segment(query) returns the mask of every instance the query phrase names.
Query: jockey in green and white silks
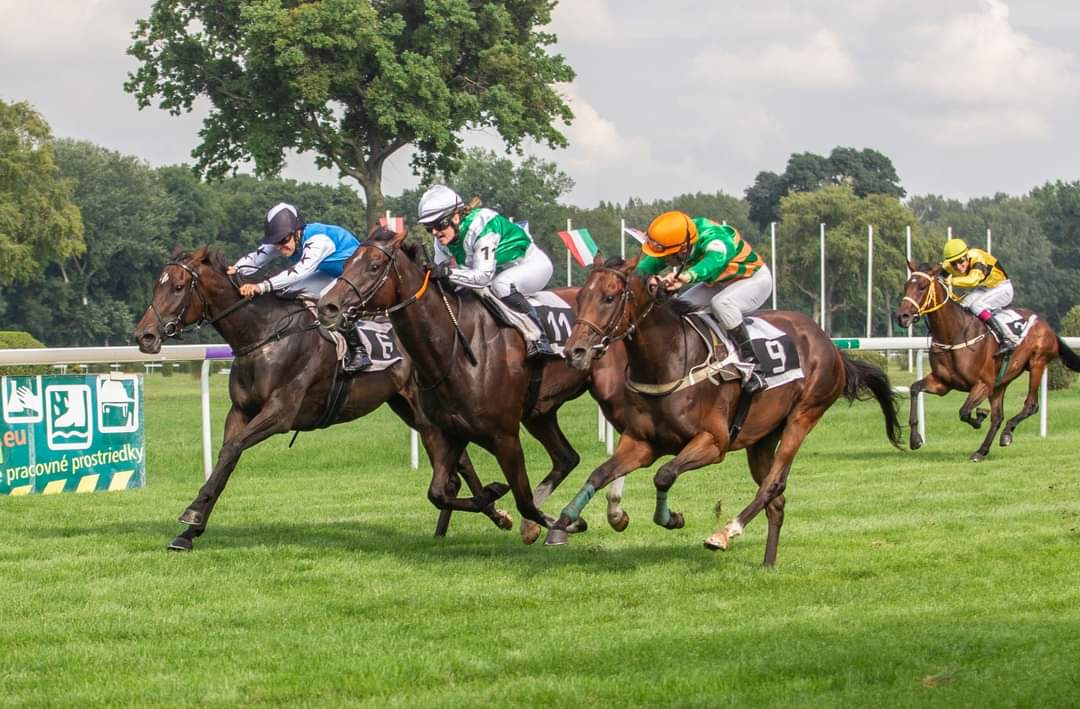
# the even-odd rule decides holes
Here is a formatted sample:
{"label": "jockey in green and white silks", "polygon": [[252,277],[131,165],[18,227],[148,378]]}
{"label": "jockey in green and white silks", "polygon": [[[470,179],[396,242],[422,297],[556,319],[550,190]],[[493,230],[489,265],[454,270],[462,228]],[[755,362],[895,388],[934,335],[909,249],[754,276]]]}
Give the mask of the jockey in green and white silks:
{"label": "jockey in green and white silks", "polygon": [[[242,296],[247,297],[273,292],[316,301],[342,273],[345,261],[358,249],[359,241],[349,230],[339,226],[317,223],[306,224],[295,206],[280,202],[268,211],[264,225],[264,237],[256,250],[242,257],[226,270],[230,274],[255,272],[279,256],[283,256],[293,264],[289,268],[257,283],[244,283],[239,289]],[[354,327],[347,327],[343,334],[352,354],[344,363],[345,371],[352,372],[370,368],[371,361]]]}
{"label": "jockey in green and white silks", "polygon": [[553,266],[549,258],[534,242],[525,230],[494,210],[481,207],[468,208],[457,193],[443,185],[435,185],[425,192],[419,203],[418,221],[434,235],[434,264],[433,276],[470,289],[489,288],[494,295],[513,310],[527,316],[536,330],[522,333],[526,339],[529,357],[554,353],[535,310],[525,296],[541,291],[547,286],[553,272]]}
{"label": "jockey in green and white silks", "polygon": [[681,211],[668,211],[655,218],[647,229],[647,238],[642,247],[644,254],[635,270],[645,275],[657,275],[676,267],[682,267],[678,274],[671,272],[659,279],[668,291],[676,291],[687,285],[693,284],[677,296],[679,300],[691,303],[698,308],[710,308],[717,320],[738,348],[740,359],[755,366],[744,383],[744,389],[750,394],[765,388],[764,373],[754,353],[749,334],[744,323],[744,315],[761,307],[768,299],[772,291],[772,276],[766,264],[735,228],[704,218],[692,218]]}

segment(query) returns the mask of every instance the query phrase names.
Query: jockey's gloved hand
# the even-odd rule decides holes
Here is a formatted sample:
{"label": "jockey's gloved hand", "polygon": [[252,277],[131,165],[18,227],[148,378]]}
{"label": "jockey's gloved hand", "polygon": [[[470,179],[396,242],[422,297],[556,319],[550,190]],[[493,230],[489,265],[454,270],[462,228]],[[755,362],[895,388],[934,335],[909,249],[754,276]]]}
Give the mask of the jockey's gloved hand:
{"label": "jockey's gloved hand", "polygon": [[449,278],[451,268],[449,262],[442,262],[431,265],[431,277],[439,280],[445,280]]}

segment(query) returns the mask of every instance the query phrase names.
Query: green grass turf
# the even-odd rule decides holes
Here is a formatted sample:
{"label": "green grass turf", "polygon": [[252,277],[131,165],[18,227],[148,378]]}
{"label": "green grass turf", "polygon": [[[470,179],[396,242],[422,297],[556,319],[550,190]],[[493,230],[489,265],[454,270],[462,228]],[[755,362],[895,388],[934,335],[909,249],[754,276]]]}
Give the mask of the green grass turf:
{"label": "green grass turf", "polygon": [[[446,540],[431,538],[436,513],[426,500],[427,470],[408,470],[407,433],[388,410],[327,431],[302,434],[292,451],[281,435],[246,453],[193,554],[167,554],[165,544],[181,527],[175,520],[201,483],[198,384],[189,378],[152,376],[146,380],[147,488],[139,491],[0,499],[0,705],[568,706],[572,705],[781,706],[1075,706],[1080,700],[1080,468],[1080,390],[1050,395],[1050,438],[1039,440],[1037,416],[1021,426],[1011,449],[997,448],[978,466],[966,461],[983,436],[956,420],[962,394],[927,399],[928,444],[916,453],[890,449],[876,404],[836,404],[810,436],[792,470],[777,569],[761,568],[766,521],[759,515],[727,553],[709,553],[700,544],[717,522],[712,509],[720,498],[726,520],[748,502],[754,491],[742,452],[718,466],[685,474],[671,491],[672,508],[687,514],[687,528],[670,532],[652,524],[653,489],[649,470],[630,475],[625,496],[632,523],[622,535],[606,527],[602,495],[585,510],[591,529],[560,548],[528,547],[481,516],[456,513]],[[583,463],[545,507],[556,514],[604,457],[592,402],[584,398],[564,409],[564,429],[583,455]],[[215,440],[225,411],[225,376],[214,376]],[[548,470],[546,456],[533,441],[526,446],[534,483]],[[489,455],[475,454],[484,481],[501,478]],[[1016,386],[1006,408],[1016,411],[1022,391]]]}

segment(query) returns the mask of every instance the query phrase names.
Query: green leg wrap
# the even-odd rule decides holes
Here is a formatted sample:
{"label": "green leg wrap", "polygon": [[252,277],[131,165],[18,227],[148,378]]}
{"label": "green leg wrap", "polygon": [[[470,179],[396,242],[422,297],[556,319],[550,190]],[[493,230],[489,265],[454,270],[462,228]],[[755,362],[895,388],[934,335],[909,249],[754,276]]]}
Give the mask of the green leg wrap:
{"label": "green leg wrap", "polygon": [[575,521],[579,518],[582,511],[595,494],[596,490],[591,483],[586,483],[581,490],[573,499],[562,512],[562,516],[567,517],[571,522]]}
{"label": "green leg wrap", "polygon": [[668,491],[657,490],[656,497],[656,506],[654,514],[654,523],[665,527],[670,523],[671,515],[667,502]]}

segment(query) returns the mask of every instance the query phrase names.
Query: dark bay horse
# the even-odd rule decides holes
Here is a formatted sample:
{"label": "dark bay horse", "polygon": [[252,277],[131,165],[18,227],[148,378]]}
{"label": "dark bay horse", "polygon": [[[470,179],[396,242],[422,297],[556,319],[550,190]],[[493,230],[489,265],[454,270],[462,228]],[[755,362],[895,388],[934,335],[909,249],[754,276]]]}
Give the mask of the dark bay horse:
{"label": "dark bay horse", "polygon": [[[1002,447],[1011,445],[1015,426],[1038,411],[1038,391],[1043,373],[1048,364],[1059,357],[1069,369],[1080,372],[1080,357],[1063,342],[1043,318],[1037,319],[1020,345],[1011,354],[1002,371],[1002,357],[996,356],[999,345],[984,323],[957,302],[946,282],[946,274],[939,263],[909,264],[910,276],[905,284],[904,295],[896,313],[897,323],[904,328],[925,315],[932,341],[929,356],[931,373],[911,385],[910,432],[910,447],[914,450],[922,447],[923,441],[918,432],[917,394],[925,392],[941,396],[954,389],[969,393],[959,412],[960,419],[978,430],[989,412],[975,408],[987,398],[990,403],[990,425],[982,444],[969,458],[978,463],[988,455],[994,437],[1003,419],[1003,399],[1007,386],[1024,371],[1029,371],[1028,393],[1021,411],[1006,422],[999,441]],[[1029,310],[1015,308],[1027,320],[1033,313]]]}
{"label": "dark bay horse", "polygon": [[[439,281],[431,281],[426,252],[404,242],[406,235],[376,228],[350,259],[337,283],[320,298],[319,314],[324,325],[334,328],[363,313],[388,312],[398,339],[413,360],[420,413],[439,431],[426,442],[434,471],[428,497],[441,509],[476,511],[492,504],[508,488],[494,483],[470,500],[447,495],[447,474],[468,443],[477,443],[495,456],[523,517],[533,524],[522,523],[522,537],[529,544],[550,521],[538,508],[581,459],[559,428],[557,413],[561,405],[589,390],[613,425],[621,431],[625,351],[618,347],[586,371],[574,371],[561,359],[526,360],[524,340],[516,330],[501,326],[473,292],[448,293]],[[531,490],[519,437],[521,424],[544,446],[554,466],[535,491]],[[575,291],[562,289],[554,291],[572,304]],[[609,519],[617,529],[622,515],[617,512]]]}
{"label": "dark bay horse", "polygon": [[704,541],[706,548],[726,550],[730,542],[764,508],[769,521],[764,563],[773,566],[784,515],[786,481],[794,458],[807,434],[841,395],[849,399],[875,397],[884,415],[887,437],[898,448],[901,432],[894,395],[885,372],[872,365],[846,357],[811,319],[801,313],[772,311],[757,314],[793,339],[805,377],[754,395],[742,427],[732,436],[731,424],[742,392],[738,380],[713,384],[706,378],[678,390],[668,384],[686,380],[690,368],[708,357],[707,345],[688,323],[667,304],[658,302],[655,281],[635,273],[636,258],[628,262],[615,258],[605,264],[598,256],[578,297],[579,316],[565,350],[572,365],[583,370],[613,342],[625,341],[629,357],[626,428],[612,457],[597,468],[548,533],[548,544],[565,543],[565,529],[580,518],[581,512],[598,489],[639,468],[650,466],[661,455],[675,455],[653,477],[657,492],[654,521],[668,530],[684,526],[684,516],[668,508],[667,496],[680,473],[722,461],[729,451],[746,449],[751,474],[760,487],[752,502],[727,524]]}
{"label": "dark bay horse", "polygon": [[[212,472],[179,520],[188,527],[168,545],[171,550],[192,550],[192,540],[204,533],[208,519],[243,451],[275,434],[320,428],[364,416],[385,403],[407,424],[424,434],[407,397],[411,365],[407,359],[383,371],[358,374],[346,380],[332,418],[326,419],[337,366],[336,346],[320,333],[314,316],[302,302],[267,295],[248,300],[241,297],[219,254],[203,248],[191,253],[176,253],[160,272],[149,306],[135,327],[134,338],[141,351],[152,354],[159,353],[163,339],[178,336],[183,330],[202,324],[212,324],[237,354],[230,371],[229,392],[232,403],[224,425],[224,442]],[[463,456],[457,471],[477,490],[480,484],[467,458]],[[490,507],[484,510],[499,527],[510,528],[509,516]],[[437,536],[444,534],[449,521],[444,512],[437,529]]]}

